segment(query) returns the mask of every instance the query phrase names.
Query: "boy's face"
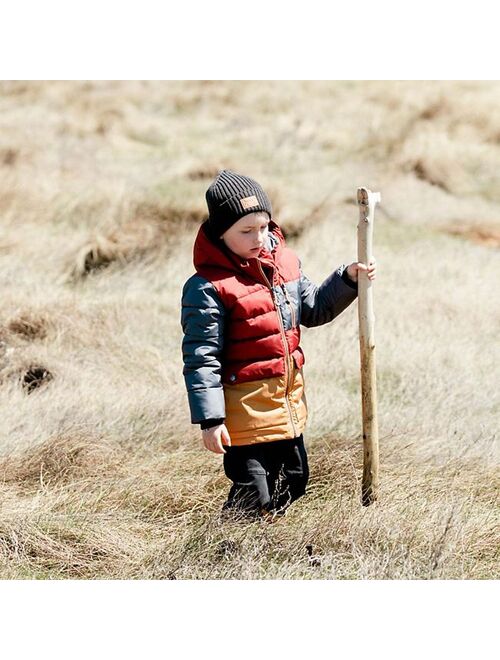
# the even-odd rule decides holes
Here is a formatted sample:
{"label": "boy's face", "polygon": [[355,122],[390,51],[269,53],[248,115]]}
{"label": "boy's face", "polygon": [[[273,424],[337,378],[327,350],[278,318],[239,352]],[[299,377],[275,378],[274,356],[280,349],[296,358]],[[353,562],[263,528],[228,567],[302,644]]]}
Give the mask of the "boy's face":
{"label": "boy's face", "polygon": [[257,256],[266,243],[268,233],[269,217],[267,213],[263,212],[255,212],[246,215],[233,224],[221,237],[228,248],[242,258],[247,259]]}

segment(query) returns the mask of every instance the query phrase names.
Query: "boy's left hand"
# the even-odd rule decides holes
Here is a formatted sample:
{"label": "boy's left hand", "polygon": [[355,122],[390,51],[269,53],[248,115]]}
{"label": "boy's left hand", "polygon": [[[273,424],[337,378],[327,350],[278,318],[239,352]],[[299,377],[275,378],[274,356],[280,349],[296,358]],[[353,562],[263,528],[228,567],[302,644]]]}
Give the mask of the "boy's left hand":
{"label": "boy's left hand", "polygon": [[350,279],[355,282],[358,282],[358,271],[362,270],[367,272],[368,279],[372,281],[376,278],[376,261],[375,257],[371,257],[370,261],[368,266],[360,262],[354,262],[350,264],[347,268],[347,274]]}

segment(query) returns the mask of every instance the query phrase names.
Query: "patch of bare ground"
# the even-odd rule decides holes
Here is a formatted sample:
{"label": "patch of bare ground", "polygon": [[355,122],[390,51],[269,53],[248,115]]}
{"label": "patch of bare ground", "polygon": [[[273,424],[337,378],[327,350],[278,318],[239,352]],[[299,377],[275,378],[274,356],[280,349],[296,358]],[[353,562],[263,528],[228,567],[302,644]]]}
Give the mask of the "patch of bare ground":
{"label": "patch of bare ground", "polygon": [[465,239],[477,244],[493,248],[500,248],[500,226],[484,224],[465,224],[457,223],[455,224],[451,224],[443,229],[445,233]]}
{"label": "patch of bare ground", "polygon": [[41,365],[35,364],[36,365],[31,365],[22,373],[20,378],[23,389],[29,394],[46,384],[54,378],[53,374],[45,367]]}
{"label": "patch of bare ground", "polygon": [[54,379],[55,375],[49,368],[42,364],[30,361],[25,358],[20,361],[16,361],[12,363],[0,363],[0,386],[9,382],[18,384],[26,394],[31,394],[36,391],[40,390],[44,390],[48,383]]}

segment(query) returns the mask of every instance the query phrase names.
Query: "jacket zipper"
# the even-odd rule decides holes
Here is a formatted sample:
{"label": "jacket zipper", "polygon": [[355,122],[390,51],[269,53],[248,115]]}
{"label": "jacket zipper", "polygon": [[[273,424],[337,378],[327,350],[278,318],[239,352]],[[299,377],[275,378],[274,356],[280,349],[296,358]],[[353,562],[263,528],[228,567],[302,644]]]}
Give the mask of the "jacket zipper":
{"label": "jacket zipper", "polygon": [[288,408],[293,431],[295,438],[297,435],[294,423],[289,399],[290,393],[290,376],[292,372],[290,363],[293,359],[290,355],[282,318],[279,310],[279,306],[277,301],[275,292],[272,286],[262,268],[261,264],[257,259],[257,263],[264,279],[271,292],[280,325],[280,332],[285,350],[286,358],[285,363],[286,383],[285,396]]}

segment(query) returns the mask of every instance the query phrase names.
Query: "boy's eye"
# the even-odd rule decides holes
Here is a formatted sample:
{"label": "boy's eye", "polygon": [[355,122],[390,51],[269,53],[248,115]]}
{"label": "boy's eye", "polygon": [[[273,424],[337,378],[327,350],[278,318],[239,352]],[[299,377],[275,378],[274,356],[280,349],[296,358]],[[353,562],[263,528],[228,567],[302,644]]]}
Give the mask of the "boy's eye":
{"label": "boy's eye", "polygon": [[[245,230],[240,233],[242,233],[246,234],[251,233],[252,230]],[[267,229],[269,225],[265,225],[267,226],[260,228],[263,230]]]}

